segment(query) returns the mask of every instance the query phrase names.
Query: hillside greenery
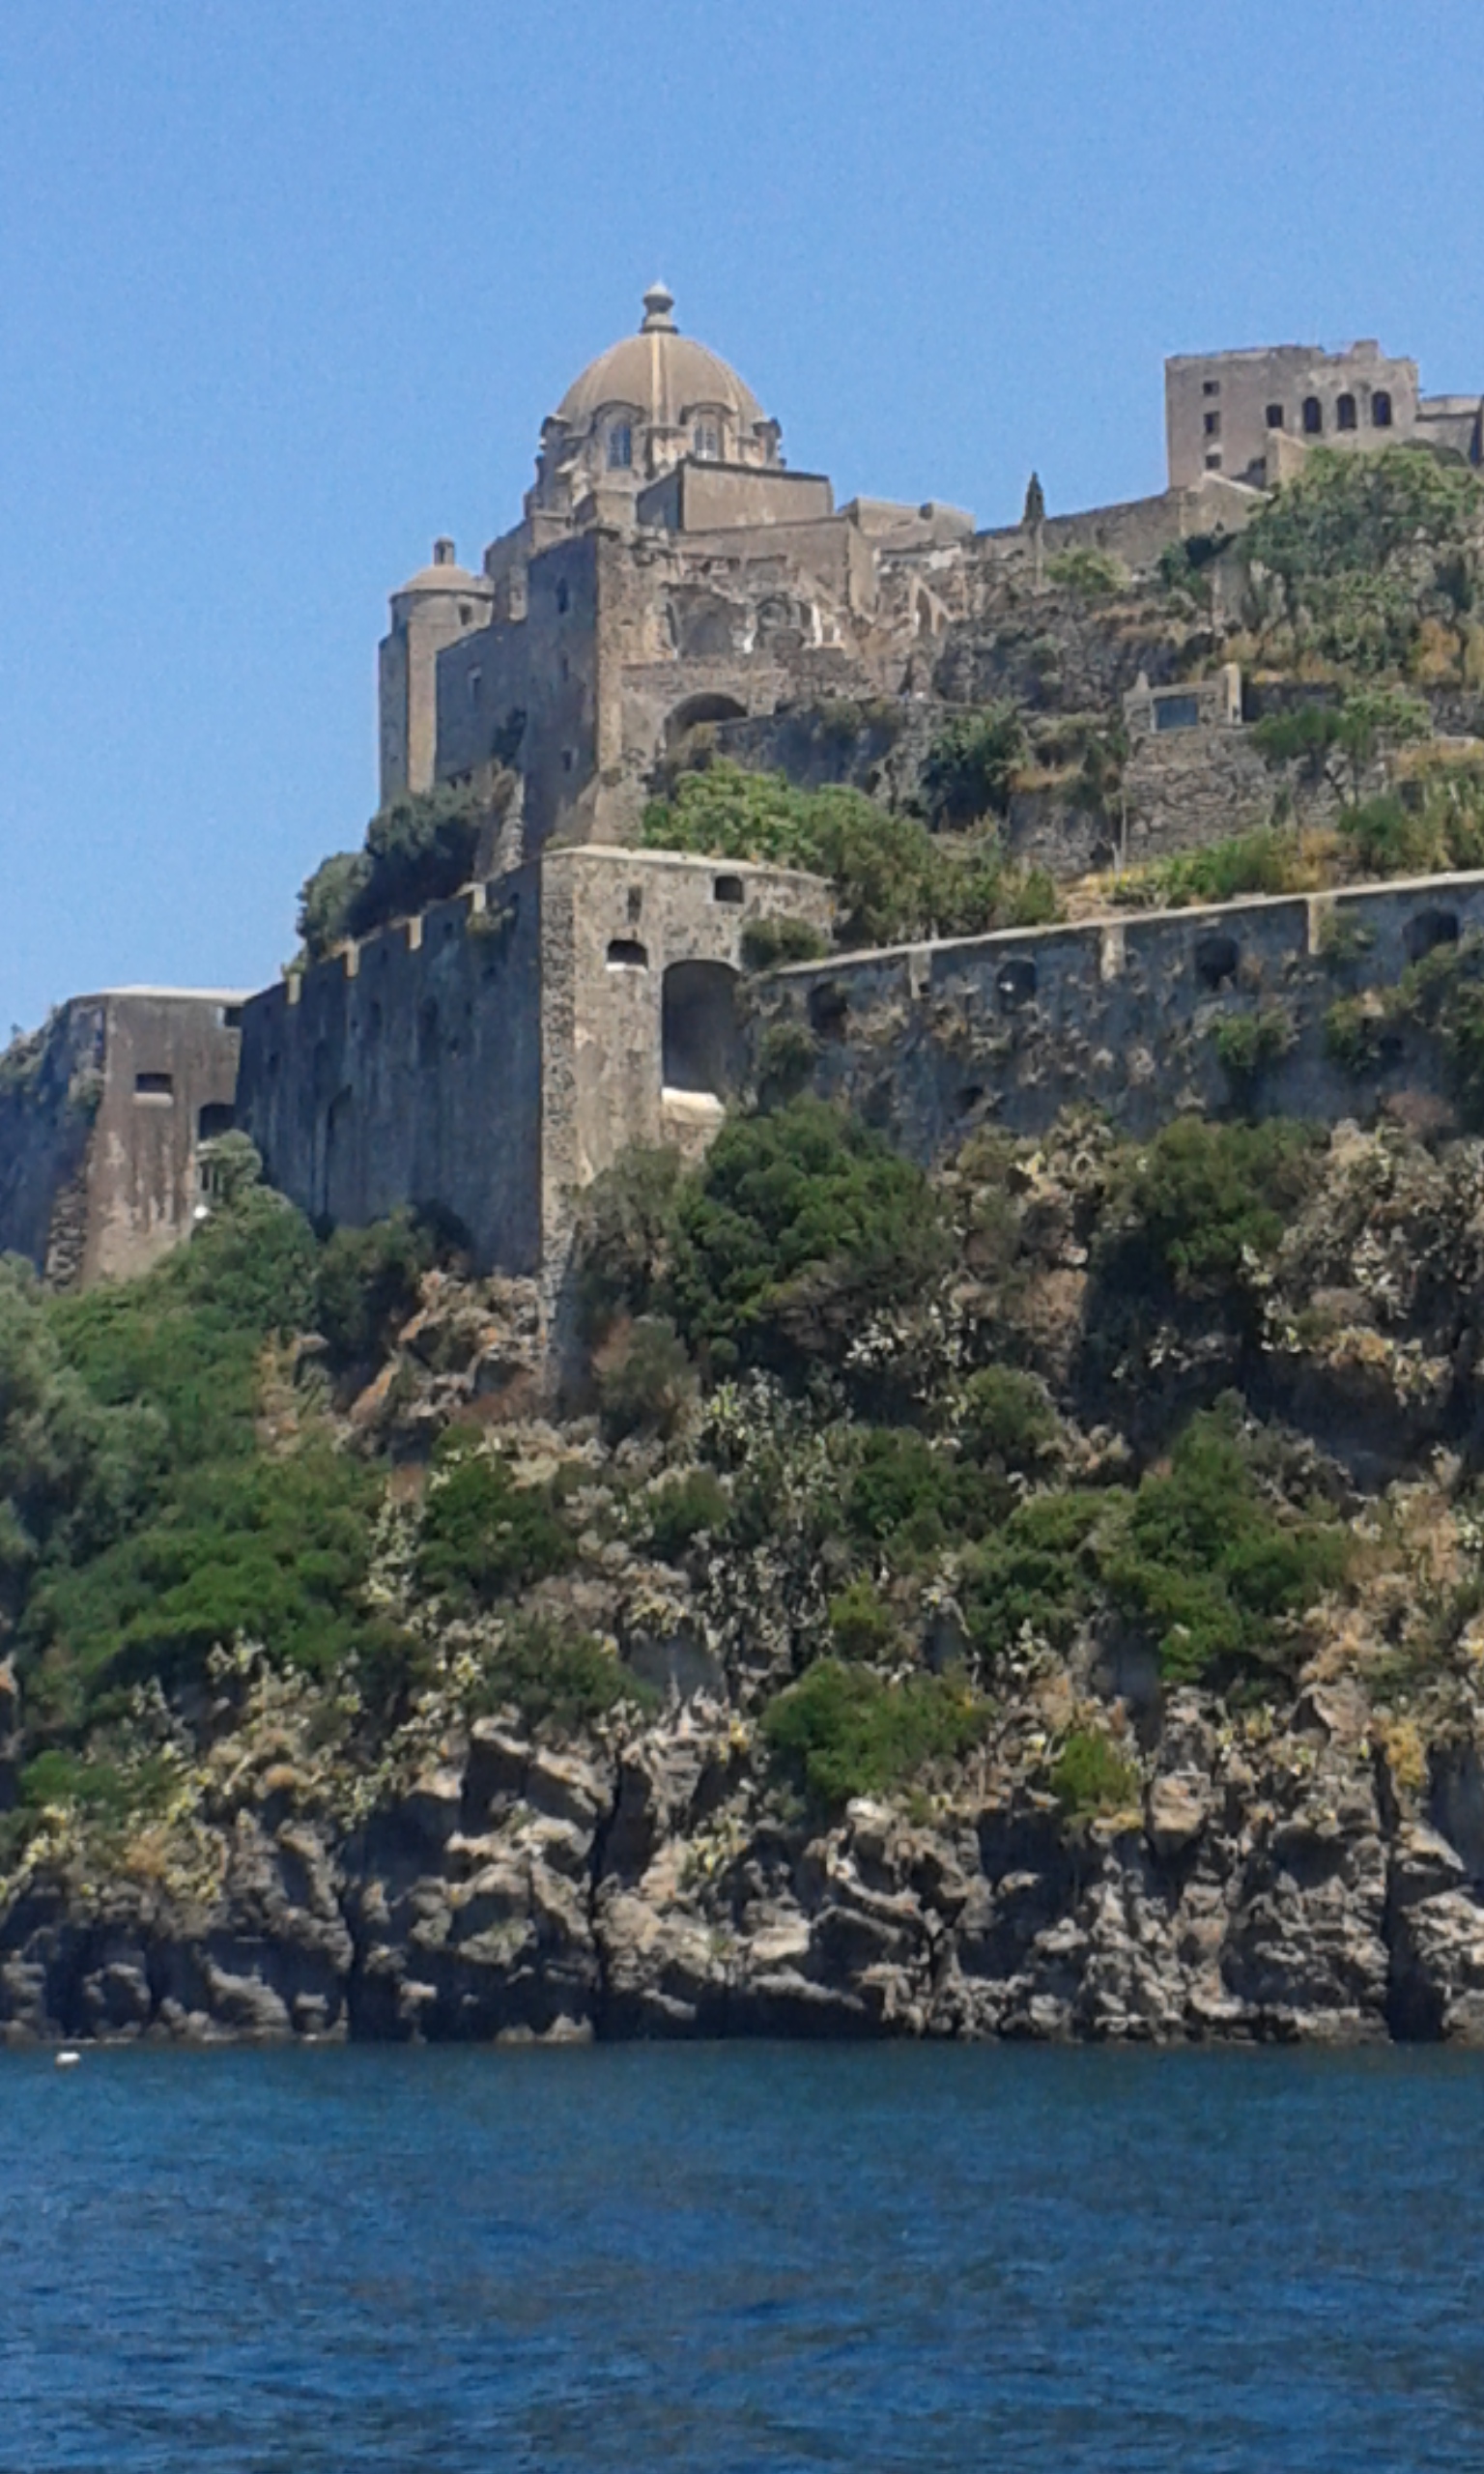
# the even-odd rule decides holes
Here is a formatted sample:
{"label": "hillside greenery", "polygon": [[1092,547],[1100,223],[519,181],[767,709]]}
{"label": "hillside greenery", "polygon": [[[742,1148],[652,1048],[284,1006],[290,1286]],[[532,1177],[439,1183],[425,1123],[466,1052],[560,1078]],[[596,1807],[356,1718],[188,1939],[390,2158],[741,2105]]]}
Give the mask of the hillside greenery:
{"label": "hillside greenery", "polygon": [[[644,846],[802,870],[831,880],[837,900],[837,940],[845,947],[870,947],[923,936],[981,934],[996,928],[1042,924],[1058,915],[1054,888],[1045,874],[1011,864],[994,831],[934,834],[919,818],[883,808],[857,791],[837,787],[802,791],[780,774],[751,773],[725,760],[681,776],[668,799],[652,802],[643,814]],[[980,822],[1007,793],[1009,755],[996,755],[981,741],[966,739],[951,761],[945,756],[936,791],[946,820]],[[1019,747],[1019,734],[1002,719],[993,724]]]}

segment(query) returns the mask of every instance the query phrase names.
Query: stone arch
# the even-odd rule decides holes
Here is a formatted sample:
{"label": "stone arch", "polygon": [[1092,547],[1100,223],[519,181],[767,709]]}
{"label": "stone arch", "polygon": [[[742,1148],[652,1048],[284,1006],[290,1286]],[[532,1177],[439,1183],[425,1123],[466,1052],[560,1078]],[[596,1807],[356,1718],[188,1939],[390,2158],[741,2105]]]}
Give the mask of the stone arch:
{"label": "stone arch", "polygon": [[743,1046],[736,1003],[738,973],[726,964],[690,959],[672,964],[665,969],[662,986],[662,1079],[666,1090],[707,1094],[725,1100],[737,1088],[743,1069]]}
{"label": "stone arch", "polygon": [[673,749],[690,731],[698,726],[747,718],[747,707],[735,697],[718,691],[694,694],[674,707],[666,720],[664,736],[667,749]]}

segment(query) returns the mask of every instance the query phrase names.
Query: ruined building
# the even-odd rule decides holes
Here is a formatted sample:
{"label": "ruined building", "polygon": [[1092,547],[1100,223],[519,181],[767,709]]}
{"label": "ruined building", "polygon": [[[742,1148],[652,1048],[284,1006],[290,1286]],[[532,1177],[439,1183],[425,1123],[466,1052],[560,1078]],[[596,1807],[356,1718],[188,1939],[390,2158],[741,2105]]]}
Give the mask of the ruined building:
{"label": "ruined building", "polygon": [[[830,709],[888,710],[907,741],[946,708],[1021,692],[1015,662],[1046,662],[1045,596],[1066,553],[1096,552],[1138,576],[1181,541],[1220,548],[1310,445],[1418,440],[1479,461],[1481,400],[1420,397],[1414,366],[1361,344],[1339,356],[1293,348],[1172,360],[1167,366],[1169,486],[1151,497],[1070,515],[1048,514],[1038,483],[1018,524],[985,532],[949,504],[836,499],[829,477],[788,468],[780,426],[728,363],[679,331],[668,290],[644,295],[642,324],[581,372],[544,423],[521,519],[466,568],[447,539],[393,595],[378,671],[382,801],[444,783],[491,792],[477,878],[456,897],[357,941],[258,994],[129,991],[74,1000],[0,1067],[0,1239],[61,1281],[134,1271],[186,1233],[201,1208],[200,1143],[234,1120],[253,1136],[274,1182],[318,1222],[362,1223],[403,1203],[437,1203],[463,1223],[477,1260],[559,1285],[577,1190],[633,1142],[703,1146],[747,1073],[739,977],[748,927],[781,912],[827,926],[828,889],[789,872],[680,857],[635,847],[642,811],[669,759],[701,724],[744,762],[790,763],[788,730]],[[1127,722],[1138,815],[1123,819],[1121,855],[1205,837],[1264,787],[1234,672],[1189,686],[1167,668],[1146,676],[1132,638],[1087,689]],[[1052,935],[1031,952],[984,939],[984,969],[959,967],[974,1072],[954,1081],[952,1108],[993,1106],[994,1056],[1025,1043],[1024,996],[1065,950]],[[1087,991],[1112,987],[1127,939],[1069,942],[1069,1025]],[[912,1018],[945,972],[923,948],[882,978]],[[1124,1031],[1095,1047],[1099,1090],[1125,1055]],[[851,1050],[840,1009],[828,1017],[838,1085]],[[1054,656],[1104,659],[1073,627]],[[813,1024],[818,990],[800,975],[793,995]],[[857,957],[846,973],[863,993],[870,973]],[[1095,840],[1081,864],[1105,864],[1112,852]]]}

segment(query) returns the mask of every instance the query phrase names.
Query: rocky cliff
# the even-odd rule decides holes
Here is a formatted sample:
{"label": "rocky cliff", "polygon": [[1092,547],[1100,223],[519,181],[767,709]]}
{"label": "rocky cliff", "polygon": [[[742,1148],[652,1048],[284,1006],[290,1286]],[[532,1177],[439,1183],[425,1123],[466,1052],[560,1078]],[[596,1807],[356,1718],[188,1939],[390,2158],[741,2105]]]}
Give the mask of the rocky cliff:
{"label": "rocky cliff", "polygon": [[[315,1576],[332,1552],[333,1630],[308,1634],[269,1566],[253,1566],[256,1625],[198,1613],[237,1548],[219,1503],[183,1600],[164,1594],[189,1494],[149,1532],[143,1614],[88,1647],[117,1578],[22,1617],[0,1702],[0,2035],[547,2038],[750,2034],[1192,2038],[1484,2038],[1484,1548],[1478,1332],[1484,1290],[1484,1145],[1186,1121],[1140,1151],[1087,1119],[1037,1146],[977,1136],[931,1187],[868,1145],[848,1165],[886,1178],[908,1289],[880,1259],[858,1177],[849,1190],[864,1256],[807,1262],[726,1346],[702,1270],[735,1159],[720,1144],[706,1171],[598,1194],[585,1239],[597,1341],[587,1395],[555,1422],[532,1416],[539,1337],[526,1289],[414,1266],[381,1366],[328,1373],[324,1334],[263,1347],[253,1387],[252,1537],[328,1481],[326,1437],[356,1486],[334,1516],[367,1522],[363,1563],[325,1524],[286,1551]],[[809,1112],[765,1120],[774,1202],[791,1143],[809,1145],[808,1208],[822,1210],[841,1164]],[[63,1345],[91,1326],[120,1347],[120,1307],[69,1308]],[[190,1263],[135,1291],[158,1352],[161,1306]],[[737,1260],[741,1187],[721,1234]]]}

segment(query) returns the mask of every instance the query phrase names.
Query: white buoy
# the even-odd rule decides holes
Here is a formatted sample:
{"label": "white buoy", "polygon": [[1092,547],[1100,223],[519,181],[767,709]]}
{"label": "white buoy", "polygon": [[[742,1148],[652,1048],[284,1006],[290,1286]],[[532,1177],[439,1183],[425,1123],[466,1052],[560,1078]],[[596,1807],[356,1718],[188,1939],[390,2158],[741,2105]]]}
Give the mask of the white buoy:
{"label": "white buoy", "polygon": [[81,2056],[76,2049],[65,2048],[58,2051],[55,2057],[55,2067],[60,2070],[72,2069],[80,2063]]}

